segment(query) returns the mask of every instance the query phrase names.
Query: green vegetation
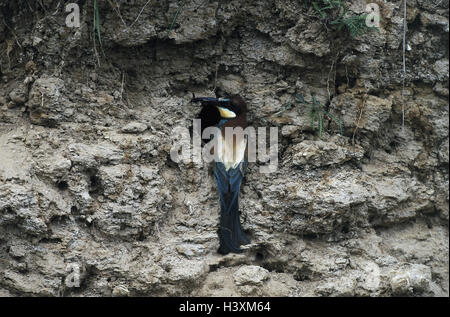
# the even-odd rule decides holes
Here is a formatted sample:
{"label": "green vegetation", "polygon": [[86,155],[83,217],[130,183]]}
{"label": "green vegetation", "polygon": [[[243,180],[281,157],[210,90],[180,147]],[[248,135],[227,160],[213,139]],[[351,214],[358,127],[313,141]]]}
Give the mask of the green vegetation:
{"label": "green vegetation", "polygon": [[97,50],[96,45],[96,41],[98,40],[100,48],[100,50],[103,56],[106,57],[105,53],[103,49],[101,34],[100,25],[100,17],[98,4],[98,0],[94,0],[93,3],[93,33],[93,47],[95,55],[97,59],[98,66],[100,66],[100,55]]}
{"label": "green vegetation", "polygon": [[179,7],[176,12],[173,19],[171,24],[169,28],[169,32],[172,31],[172,30],[181,11],[185,4],[185,1],[183,1],[183,3]]}
{"label": "green vegetation", "polygon": [[97,0],[94,0],[94,12],[93,27],[94,35],[96,31],[97,33],[98,40],[100,45],[102,45],[101,39],[100,24],[99,12]]}
{"label": "green vegetation", "polygon": [[322,138],[323,133],[324,129],[324,118],[327,117],[334,121],[337,125],[339,129],[340,134],[343,135],[343,130],[341,121],[333,115],[324,109],[324,106],[317,100],[315,95],[312,95],[312,102],[307,102],[300,94],[296,94],[296,101],[288,103],[283,106],[281,110],[276,113],[276,116],[280,117],[282,113],[294,107],[295,103],[299,105],[305,105],[308,107],[309,115],[311,119],[311,126],[313,131],[317,129],[319,134],[319,138]]}
{"label": "green vegetation", "polygon": [[328,117],[332,120],[338,125],[340,134],[343,135],[343,130],[341,121],[335,117],[330,113],[324,109],[324,108],[316,98],[315,95],[312,95],[312,103],[306,102],[301,95],[297,94],[297,97],[302,104],[309,105],[310,109],[311,125],[313,130],[315,130],[315,124],[317,120],[317,128],[319,132],[319,136],[321,139],[324,127],[323,120],[324,122],[324,116]]}
{"label": "green vegetation", "polygon": [[369,27],[365,24],[366,20],[367,14],[356,14],[349,10],[345,0],[321,0],[317,1],[312,1],[311,4],[316,12],[327,26],[334,27],[338,32],[345,28],[349,33],[353,37],[360,35],[367,31],[374,29],[373,27]]}

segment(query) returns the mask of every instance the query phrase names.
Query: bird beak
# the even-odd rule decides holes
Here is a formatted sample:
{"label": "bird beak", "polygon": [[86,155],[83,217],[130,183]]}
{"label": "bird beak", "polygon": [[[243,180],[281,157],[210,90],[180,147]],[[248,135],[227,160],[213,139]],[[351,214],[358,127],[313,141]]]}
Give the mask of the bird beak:
{"label": "bird beak", "polygon": [[222,118],[227,118],[227,119],[231,118],[235,118],[236,116],[236,114],[232,111],[226,108],[225,108],[218,106],[217,107],[218,109]]}
{"label": "bird beak", "polygon": [[[224,98],[202,97],[196,97],[193,93],[193,99],[192,97],[191,102],[199,102],[204,106],[216,106],[219,111],[222,118],[226,118],[227,119],[236,117],[236,114],[232,111],[226,108],[226,105],[228,105],[230,101],[230,99]],[[220,105],[225,105],[223,106]]]}
{"label": "bird beak", "polygon": [[192,97],[191,102],[197,102],[213,104],[217,105],[222,104],[228,104],[230,101],[230,99],[224,98],[205,97],[196,97],[194,93],[193,95],[193,99]]}
{"label": "bird beak", "polygon": [[217,105],[219,104],[219,100],[217,98],[207,97],[195,97],[195,94],[191,100],[191,102],[199,102],[206,105],[206,104],[210,104]]}

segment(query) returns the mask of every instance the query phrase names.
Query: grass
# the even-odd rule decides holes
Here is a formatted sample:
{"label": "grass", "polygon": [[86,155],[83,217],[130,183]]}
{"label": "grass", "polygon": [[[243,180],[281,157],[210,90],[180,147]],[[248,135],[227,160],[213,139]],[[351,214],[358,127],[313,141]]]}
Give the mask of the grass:
{"label": "grass", "polygon": [[172,31],[173,28],[179,15],[185,4],[185,1],[183,1],[181,5],[182,6],[179,6],[175,14],[171,24],[169,28],[169,34],[171,30]]}
{"label": "grass", "polygon": [[324,129],[324,121],[325,117],[327,117],[336,123],[339,129],[339,132],[342,136],[343,134],[342,122],[333,115],[324,109],[324,106],[319,102],[314,94],[312,96],[312,101],[308,102],[304,99],[302,95],[296,93],[296,101],[285,104],[280,111],[278,111],[275,115],[279,117],[284,112],[293,108],[296,104],[300,105],[304,105],[308,107],[309,114],[311,121],[311,127],[313,131],[317,130],[320,138],[322,138],[323,133]]}
{"label": "grass", "polygon": [[300,102],[306,105],[309,105],[310,109],[311,125],[314,132],[315,128],[315,124],[317,121],[317,127],[319,134],[319,138],[322,138],[324,127],[324,117],[326,116],[336,123],[338,125],[340,134],[343,135],[343,130],[341,121],[333,115],[324,109],[321,103],[316,99],[315,95],[312,95],[312,103],[307,102],[297,93],[297,98],[301,100]]}
{"label": "grass", "polygon": [[97,0],[94,0],[94,11],[93,28],[94,34],[97,33],[97,37],[100,45],[102,45],[101,37],[100,24],[100,20],[99,13],[98,4]]}
{"label": "grass", "polygon": [[94,13],[93,16],[93,31],[94,35],[93,40],[93,47],[95,55],[97,59],[98,66],[100,66],[100,56],[97,50],[96,45],[96,38],[98,40],[101,52],[104,58],[105,57],[106,57],[105,53],[103,49],[101,33],[100,26],[100,17],[98,4],[98,0],[93,0]]}
{"label": "grass", "polygon": [[311,4],[316,12],[327,26],[335,27],[336,31],[341,31],[345,28],[352,37],[363,34],[365,32],[374,29],[374,27],[370,27],[366,25],[366,20],[367,14],[358,14],[354,13],[349,10],[345,0],[322,0],[318,1],[312,1]]}
{"label": "grass", "polygon": [[351,36],[352,37],[363,34],[366,30],[369,30],[373,28],[371,28],[366,26],[366,19],[367,15],[353,15],[346,18],[345,17],[341,17],[338,19],[329,23],[332,25],[337,25],[337,31],[341,31],[344,27],[347,29]]}

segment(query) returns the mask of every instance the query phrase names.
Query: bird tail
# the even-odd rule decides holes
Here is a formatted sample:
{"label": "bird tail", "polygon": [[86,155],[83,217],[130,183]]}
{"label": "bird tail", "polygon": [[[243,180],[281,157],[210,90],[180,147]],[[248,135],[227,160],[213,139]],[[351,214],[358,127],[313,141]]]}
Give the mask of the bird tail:
{"label": "bird tail", "polygon": [[233,253],[242,253],[240,246],[251,243],[242,230],[239,218],[239,205],[238,198],[240,185],[242,181],[243,175],[240,168],[232,169],[226,172],[224,165],[221,163],[215,163],[215,174],[219,192],[221,209],[219,233],[220,249],[217,251],[222,254]]}

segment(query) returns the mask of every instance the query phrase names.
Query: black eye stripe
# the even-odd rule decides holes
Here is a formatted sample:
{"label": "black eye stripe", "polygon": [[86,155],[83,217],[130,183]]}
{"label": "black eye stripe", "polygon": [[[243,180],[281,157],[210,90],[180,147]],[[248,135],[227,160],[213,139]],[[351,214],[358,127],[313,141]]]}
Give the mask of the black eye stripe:
{"label": "black eye stripe", "polygon": [[219,106],[221,107],[229,110],[235,112],[237,111],[236,107],[235,107],[230,103],[226,104],[220,104]]}
{"label": "black eye stripe", "polygon": [[220,106],[230,108],[232,106],[230,101],[228,100],[220,100],[219,103]]}

